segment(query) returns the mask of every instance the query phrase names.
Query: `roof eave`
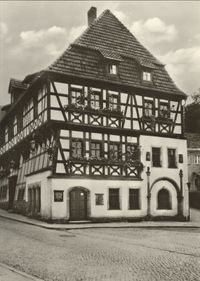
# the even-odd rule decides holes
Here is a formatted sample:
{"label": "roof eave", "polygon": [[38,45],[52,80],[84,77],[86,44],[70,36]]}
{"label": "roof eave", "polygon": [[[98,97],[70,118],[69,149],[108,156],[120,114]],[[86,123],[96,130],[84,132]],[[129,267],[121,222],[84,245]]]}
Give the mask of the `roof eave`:
{"label": "roof eave", "polygon": [[89,79],[93,81],[104,82],[111,84],[125,86],[132,88],[144,89],[145,90],[154,91],[158,93],[161,93],[170,95],[175,96],[180,99],[180,97],[185,100],[186,98],[187,100],[187,96],[184,92],[180,91],[177,93],[159,90],[154,88],[149,88],[144,86],[140,86],[138,85],[134,86],[129,84],[116,81],[112,81],[98,78],[91,78],[89,75],[88,77],[86,76],[66,74],[62,72],[52,70],[48,69],[49,70],[44,71],[50,73],[57,74],[73,78],[74,77],[84,79]]}

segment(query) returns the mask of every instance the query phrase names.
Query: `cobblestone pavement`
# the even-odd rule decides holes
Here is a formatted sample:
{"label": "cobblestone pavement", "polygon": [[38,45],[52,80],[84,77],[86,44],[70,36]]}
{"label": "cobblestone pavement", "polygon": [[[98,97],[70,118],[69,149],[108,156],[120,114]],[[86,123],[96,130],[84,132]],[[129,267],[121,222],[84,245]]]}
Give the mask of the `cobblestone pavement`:
{"label": "cobblestone pavement", "polygon": [[0,262],[10,265],[27,273],[51,281],[172,281],[200,281],[200,229],[92,229],[64,231],[57,231],[44,229],[0,218]]}

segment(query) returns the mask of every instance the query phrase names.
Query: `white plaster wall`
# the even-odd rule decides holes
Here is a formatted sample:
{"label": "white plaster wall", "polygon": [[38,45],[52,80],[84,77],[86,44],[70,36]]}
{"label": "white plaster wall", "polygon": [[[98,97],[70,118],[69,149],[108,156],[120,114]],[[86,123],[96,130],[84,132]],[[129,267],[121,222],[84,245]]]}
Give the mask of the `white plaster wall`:
{"label": "white plaster wall", "polygon": [[[184,198],[183,207],[183,212],[184,216],[188,216],[189,212],[188,193],[188,189],[187,185],[188,179],[187,153],[187,145],[186,140],[180,139],[168,138],[151,136],[147,136],[141,135],[139,140],[139,144],[141,148],[141,160],[145,167],[142,175],[145,179],[143,183],[145,185],[147,184],[146,179],[147,179],[146,174],[147,167],[150,167],[151,174],[150,177],[150,185],[154,184],[154,181],[160,178],[165,177],[169,178],[175,181],[180,188],[180,180],[179,173],[181,168],[183,171],[183,194]],[[152,167],[152,147],[161,147],[161,153],[162,167]],[[172,148],[176,149],[177,157],[177,168],[168,168],[168,164],[167,149]],[[178,163],[178,154],[183,154],[183,163]],[[150,152],[151,157],[151,161],[146,161],[146,152]],[[167,215],[170,215],[170,211],[164,213]],[[155,185],[152,189],[152,193],[155,187]],[[162,185],[162,182],[159,183]],[[159,216],[159,211],[158,214]]]}
{"label": "white plaster wall", "polygon": [[25,200],[28,201],[28,187],[30,184],[39,183],[40,183],[41,191],[41,216],[44,218],[50,218],[51,216],[51,200],[52,202],[51,195],[51,180],[47,178],[49,177],[51,173],[50,171],[47,171],[43,172],[32,175],[26,177],[26,185]]}
{"label": "white plaster wall", "polygon": [[[147,209],[146,200],[146,190],[142,186],[142,181],[106,180],[68,179],[61,179],[52,178],[52,219],[69,219],[69,191],[74,187],[84,187],[90,191],[89,201],[90,209],[91,210],[89,215],[92,217],[141,217],[146,216]],[[120,210],[109,210],[108,197],[109,188],[120,188]],[[141,210],[129,210],[129,188],[140,188],[140,202]],[[64,190],[64,202],[53,202],[53,194],[54,190]],[[99,193],[104,194],[104,205],[98,206],[95,205],[95,193]]]}

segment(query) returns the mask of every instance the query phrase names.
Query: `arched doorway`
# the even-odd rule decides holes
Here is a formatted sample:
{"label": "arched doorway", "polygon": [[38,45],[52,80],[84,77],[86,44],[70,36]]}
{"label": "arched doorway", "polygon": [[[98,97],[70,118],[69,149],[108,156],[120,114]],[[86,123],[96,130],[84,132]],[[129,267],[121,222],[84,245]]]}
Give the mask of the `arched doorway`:
{"label": "arched doorway", "polygon": [[75,187],[69,192],[69,196],[70,214],[70,220],[77,221],[82,220],[86,220],[87,218],[87,211],[88,191],[83,188],[79,187]]}
{"label": "arched doorway", "polygon": [[159,210],[170,210],[171,208],[171,200],[169,191],[163,187],[158,193],[158,197],[157,201],[158,199],[157,205]]}
{"label": "arched doorway", "polygon": [[179,193],[178,188],[174,182],[170,179],[166,178],[162,178],[157,180],[153,183],[151,187],[150,208],[150,215],[155,216],[176,216],[178,213],[178,205],[179,207],[178,197]]}

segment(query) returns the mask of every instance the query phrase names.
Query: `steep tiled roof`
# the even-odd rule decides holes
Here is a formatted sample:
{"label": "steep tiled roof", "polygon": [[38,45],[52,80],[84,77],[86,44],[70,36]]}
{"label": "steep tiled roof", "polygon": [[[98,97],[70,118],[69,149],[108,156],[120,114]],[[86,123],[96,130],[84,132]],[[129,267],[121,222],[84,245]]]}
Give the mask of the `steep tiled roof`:
{"label": "steep tiled roof", "polygon": [[108,50],[99,48],[99,51],[105,59],[108,59],[116,61],[121,61],[123,60],[121,56],[119,55],[120,54],[112,50]]}
{"label": "steep tiled roof", "polygon": [[192,133],[187,133],[186,136],[187,140],[188,148],[199,148],[200,150],[200,134]]}
{"label": "steep tiled roof", "polygon": [[[136,87],[149,88],[174,94],[180,95],[184,97],[186,96],[183,92],[178,89],[168,74],[164,67],[147,49],[143,47],[127,28],[107,9],[102,15],[93,22],[86,30],[47,70],[49,71],[88,78],[121,83],[121,84]],[[109,58],[107,59],[122,60],[119,64],[119,75],[116,77],[110,77],[105,70],[105,65],[101,62],[102,56]],[[153,70],[153,83],[142,83],[141,78],[141,67],[147,67]]]}
{"label": "steep tiled roof", "polygon": [[22,81],[17,79],[12,78],[11,77],[8,91],[9,93],[11,92],[13,88],[15,88],[19,89],[24,90],[26,89],[28,85],[23,83]]}

